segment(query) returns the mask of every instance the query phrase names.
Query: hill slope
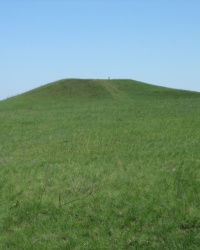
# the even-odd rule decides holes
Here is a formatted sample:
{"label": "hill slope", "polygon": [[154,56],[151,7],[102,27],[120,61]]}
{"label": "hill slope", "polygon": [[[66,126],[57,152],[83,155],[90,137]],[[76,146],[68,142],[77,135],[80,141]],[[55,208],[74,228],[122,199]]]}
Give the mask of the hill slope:
{"label": "hill slope", "polygon": [[0,204],[0,246],[4,249],[190,249],[200,249],[200,216],[199,212],[200,200],[199,190],[200,186],[199,173],[200,155],[199,149],[200,93],[168,89],[129,80],[91,80],[69,79],[45,85],[34,90],[7,100],[0,103]]}

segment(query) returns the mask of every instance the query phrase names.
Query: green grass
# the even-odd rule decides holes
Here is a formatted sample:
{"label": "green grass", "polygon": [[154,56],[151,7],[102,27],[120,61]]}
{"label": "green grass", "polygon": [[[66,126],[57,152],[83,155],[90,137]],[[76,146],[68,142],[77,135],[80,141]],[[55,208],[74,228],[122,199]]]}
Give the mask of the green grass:
{"label": "green grass", "polygon": [[92,249],[153,249],[157,250],[200,249],[200,135],[200,93],[168,89],[129,80],[88,80],[68,79],[45,85],[27,93],[0,102],[0,249]]}

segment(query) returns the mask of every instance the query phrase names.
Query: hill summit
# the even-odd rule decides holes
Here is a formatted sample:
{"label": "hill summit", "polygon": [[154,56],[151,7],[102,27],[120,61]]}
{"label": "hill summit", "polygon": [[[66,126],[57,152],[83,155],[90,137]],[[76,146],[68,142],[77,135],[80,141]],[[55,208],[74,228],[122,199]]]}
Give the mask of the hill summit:
{"label": "hill summit", "polygon": [[110,80],[88,79],[63,79],[58,81],[46,84],[40,87],[27,92],[21,95],[17,96],[17,98],[29,98],[38,99],[42,98],[47,99],[55,99],[62,98],[69,99],[76,98],[74,99],[93,98],[112,98],[116,99],[137,98],[154,98],[173,97],[190,97],[198,94],[199,93],[188,91],[178,90],[162,87],[157,86],[133,80],[122,79]]}

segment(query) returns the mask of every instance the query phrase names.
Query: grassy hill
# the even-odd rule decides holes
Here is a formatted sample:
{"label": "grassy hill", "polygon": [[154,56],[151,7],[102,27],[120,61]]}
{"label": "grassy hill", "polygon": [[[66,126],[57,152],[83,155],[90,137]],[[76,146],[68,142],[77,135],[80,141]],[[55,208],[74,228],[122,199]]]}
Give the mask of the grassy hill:
{"label": "grassy hill", "polygon": [[0,249],[103,249],[173,249],[200,249],[200,129],[200,93],[164,88],[130,80],[91,80],[67,79],[48,84],[18,96],[0,102],[0,242]]}

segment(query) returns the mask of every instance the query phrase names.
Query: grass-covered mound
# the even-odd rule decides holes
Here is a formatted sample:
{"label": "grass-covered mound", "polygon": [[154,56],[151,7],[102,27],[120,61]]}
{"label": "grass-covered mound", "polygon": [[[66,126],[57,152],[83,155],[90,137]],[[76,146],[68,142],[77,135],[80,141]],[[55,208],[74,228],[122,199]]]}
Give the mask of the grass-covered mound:
{"label": "grass-covered mound", "polygon": [[69,79],[48,84],[19,96],[0,102],[0,242],[0,248],[5,249],[120,249],[200,249],[200,144],[200,93],[168,89],[129,80],[89,80]]}

